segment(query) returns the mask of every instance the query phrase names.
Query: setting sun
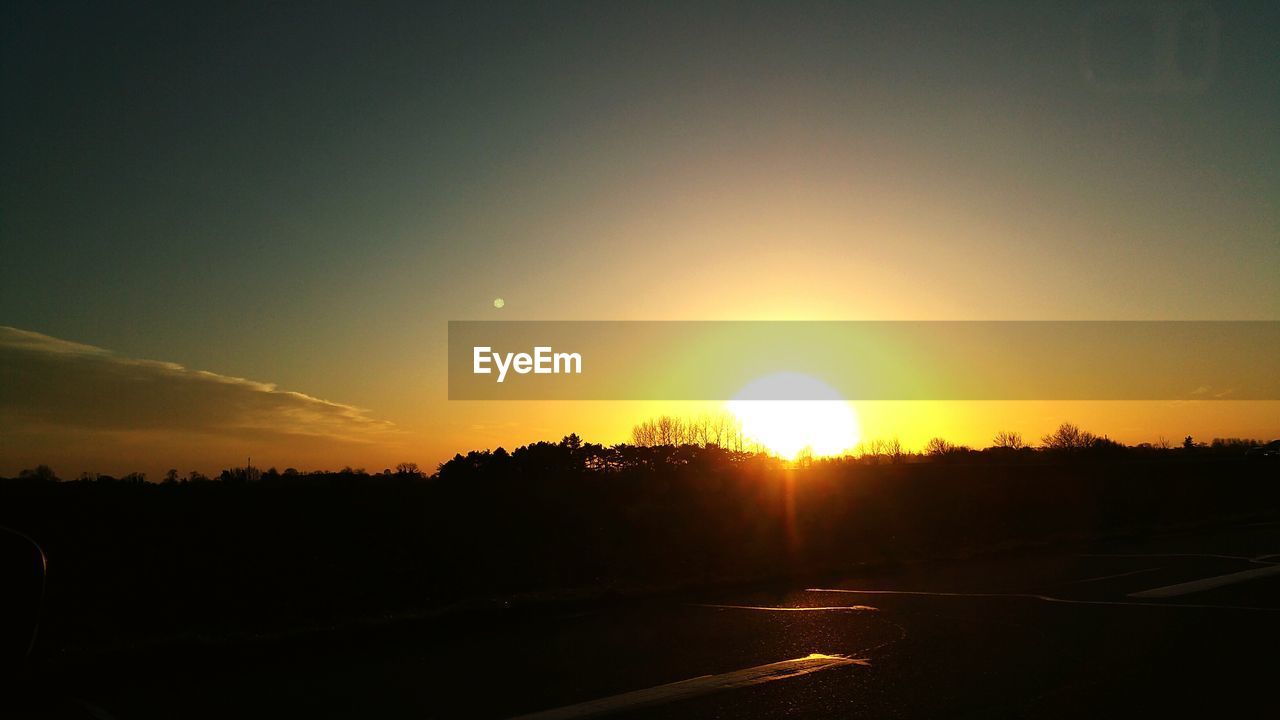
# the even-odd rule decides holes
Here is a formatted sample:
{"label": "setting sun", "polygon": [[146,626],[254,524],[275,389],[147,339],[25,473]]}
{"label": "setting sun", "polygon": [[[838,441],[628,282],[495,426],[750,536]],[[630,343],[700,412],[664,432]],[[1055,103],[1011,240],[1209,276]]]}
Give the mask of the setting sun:
{"label": "setting sun", "polygon": [[[750,441],[758,443],[780,457],[794,459],[807,450],[815,456],[841,455],[859,442],[860,432],[858,418],[851,405],[833,388],[812,376],[791,372],[782,372],[763,377],[749,383],[726,406],[742,424],[743,435]],[[782,399],[786,397],[825,398],[800,400]]]}

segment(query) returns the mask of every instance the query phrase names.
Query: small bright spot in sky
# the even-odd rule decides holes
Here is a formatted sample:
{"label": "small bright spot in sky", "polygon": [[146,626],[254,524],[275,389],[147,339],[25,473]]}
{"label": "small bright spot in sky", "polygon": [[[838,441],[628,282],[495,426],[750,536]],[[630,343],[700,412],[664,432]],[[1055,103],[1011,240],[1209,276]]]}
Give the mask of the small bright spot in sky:
{"label": "small bright spot in sky", "polygon": [[505,303],[502,297],[494,298],[493,305],[496,308],[500,308],[504,307]]}

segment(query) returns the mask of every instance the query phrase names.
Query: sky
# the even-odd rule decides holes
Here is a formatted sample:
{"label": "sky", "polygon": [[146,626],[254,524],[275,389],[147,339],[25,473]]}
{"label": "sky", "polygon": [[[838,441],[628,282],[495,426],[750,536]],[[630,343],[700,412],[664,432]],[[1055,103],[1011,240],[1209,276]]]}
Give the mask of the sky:
{"label": "sky", "polygon": [[[189,5],[13,2],[0,25],[0,258],[0,476],[45,461],[62,474],[226,468],[253,454],[255,465],[383,468],[408,459],[429,467],[457,452],[577,433],[602,442],[624,441],[632,424],[655,413],[703,410],[669,403],[451,402],[446,399],[446,325],[449,320],[875,320],[1280,320],[1280,9],[1273,3],[1198,3],[1175,56],[1182,81],[1142,80],[1159,35],[1118,8],[1164,17],[1168,4],[1046,3],[271,4]],[[1066,418],[1125,441],[1219,435],[1280,436],[1277,402],[1048,404],[1044,403],[859,404],[863,432],[919,445],[935,434],[976,445],[1010,425],[1035,438]]]}

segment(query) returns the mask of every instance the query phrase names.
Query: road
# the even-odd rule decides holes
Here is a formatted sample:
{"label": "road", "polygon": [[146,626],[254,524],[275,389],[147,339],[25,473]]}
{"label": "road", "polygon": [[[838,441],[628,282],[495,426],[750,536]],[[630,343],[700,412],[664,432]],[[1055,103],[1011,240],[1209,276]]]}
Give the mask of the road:
{"label": "road", "polygon": [[894,572],[852,574],[813,586],[714,591],[636,602],[382,629],[338,642],[319,638],[185,663],[117,669],[80,681],[80,694],[118,717],[505,717],[818,718],[1050,717],[1231,715],[1276,704],[1274,687],[1280,667],[1280,522],[1263,522],[974,560],[932,563]]}

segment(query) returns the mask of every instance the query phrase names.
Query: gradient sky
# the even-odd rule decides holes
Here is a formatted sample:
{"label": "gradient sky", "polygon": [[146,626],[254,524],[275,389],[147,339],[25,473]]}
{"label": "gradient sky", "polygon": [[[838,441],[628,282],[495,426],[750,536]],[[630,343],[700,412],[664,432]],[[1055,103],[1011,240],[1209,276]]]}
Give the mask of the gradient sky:
{"label": "gradient sky", "polygon": [[[0,390],[0,475],[43,460],[63,474],[190,466],[210,472],[255,454],[255,465],[382,468],[406,458],[431,466],[456,451],[580,432],[592,440],[621,441],[634,421],[682,406],[588,403],[448,403],[444,397],[447,319],[1280,319],[1280,5],[1209,3],[1221,29],[1212,80],[1203,91],[1115,90],[1087,80],[1080,47],[1121,69],[1139,61],[1152,38],[1112,15],[1115,4],[985,3],[641,4],[323,4],[210,6],[8,3],[0,27],[4,102],[0,104],[0,326],[8,388]],[[1064,418],[1129,441],[1187,434],[1280,436],[1278,404],[976,404],[860,407],[864,432],[917,444],[937,433],[977,445],[1008,425],[1036,437]],[[144,392],[92,379],[123,374],[177,389],[165,422]],[[196,411],[185,401],[227,405],[219,414]],[[111,402],[90,421],[75,409]]]}

